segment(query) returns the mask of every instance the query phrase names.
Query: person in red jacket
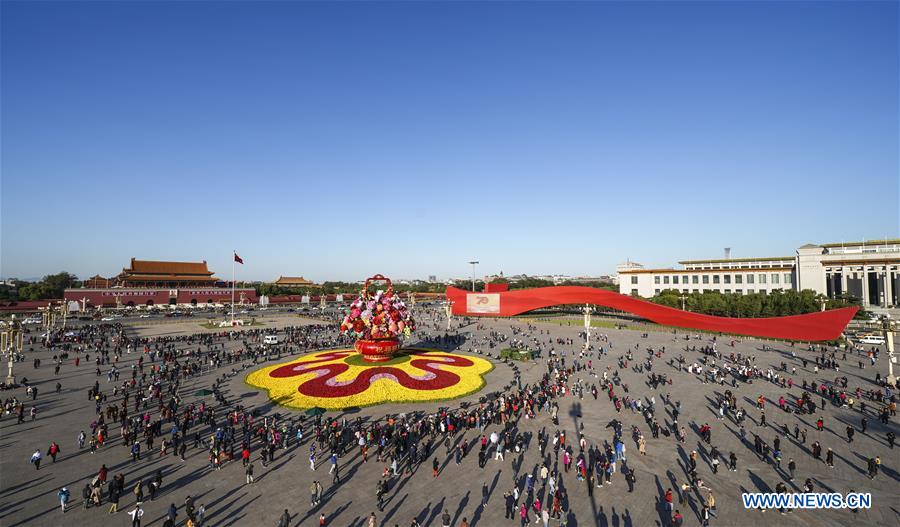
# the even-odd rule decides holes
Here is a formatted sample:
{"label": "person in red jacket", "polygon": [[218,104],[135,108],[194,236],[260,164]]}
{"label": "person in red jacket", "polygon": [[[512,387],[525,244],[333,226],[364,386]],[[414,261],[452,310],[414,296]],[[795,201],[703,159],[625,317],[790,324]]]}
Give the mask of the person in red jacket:
{"label": "person in red jacket", "polygon": [[48,455],[53,459],[51,460],[55,463],[57,455],[61,452],[59,445],[52,441],[48,449]]}
{"label": "person in red jacket", "polygon": [[664,498],[666,503],[667,510],[671,512],[673,509],[673,492],[671,488],[670,488],[666,490]]}

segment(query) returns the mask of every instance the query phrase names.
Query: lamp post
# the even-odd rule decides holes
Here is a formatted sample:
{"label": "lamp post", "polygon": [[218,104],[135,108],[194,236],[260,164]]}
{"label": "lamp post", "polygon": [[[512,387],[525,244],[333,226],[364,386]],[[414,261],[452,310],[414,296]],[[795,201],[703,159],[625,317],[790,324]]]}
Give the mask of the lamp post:
{"label": "lamp post", "polygon": [[888,352],[888,373],[887,382],[892,386],[896,385],[897,377],[894,375],[893,366],[895,360],[894,353],[894,344],[893,339],[894,335],[893,328],[893,323],[890,319],[889,315],[885,315],[882,319],[882,327],[884,332],[885,340]]}
{"label": "lamp post", "polygon": [[686,296],[685,294],[681,294],[679,297],[681,301],[682,307],[682,311],[686,311]]}
{"label": "lamp post", "polygon": [[4,328],[0,333],[0,348],[7,357],[8,373],[6,380],[7,386],[14,386],[16,382],[13,370],[15,355],[21,352],[23,348],[23,332],[20,325],[13,315],[9,325]]}
{"label": "lamp post", "polygon": [[472,267],[472,291],[475,292],[475,266],[480,263],[479,262],[474,260],[468,262]]}
{"label": "lamp post", "polygon": [[584,350],[586,351],[589,349],[590,335],[591,321],[592,309],[589,304],[586,304],[583,311],[584,313],[585,340]]}
{"label": "lamp post", "polygon": [[444,309],[445,307],[445,311],[447,318],[447,328],[448,332],[451,328],[451,326],[452,308],[453,302],[452,302],[448,300],[445,304]]}
{"label": "lamp post", "polygon": [[52,307],[52,303],[48,303],[47,307],[42,316],[44,322],[45,330],[45,346],[49,346],[50,335],[55,326],[57,319],[54,312]]}

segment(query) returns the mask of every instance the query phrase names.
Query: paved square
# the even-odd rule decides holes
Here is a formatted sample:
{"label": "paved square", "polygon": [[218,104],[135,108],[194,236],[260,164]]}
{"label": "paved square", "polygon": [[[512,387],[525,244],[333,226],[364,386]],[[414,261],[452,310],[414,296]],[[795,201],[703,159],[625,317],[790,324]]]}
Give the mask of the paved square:
{"label": "paved square", "polygon": [[[681,494],[695,460],[697,477],[716,496],[712,525],[846,525],[852,522],[885,526],[900,525],[900,456],[887,445],[887,432],[898,433],[895,415],[886,426],[878,419],[883,404],[866,396],[883,388],[873,383],[876,371],[886,374],[884,353],[872,367],[865,356],[827,349],[824,356],[839,368],[816,367],[817,352],[783,343],[719,337],[714,344],[720,358],[698,351],[714,345],[710,337],[666,330],[594,329],[593,350],[579,359],[582,340],[579,321],[471,320],[452,332],[462,343],[428,340],[444,333],[445,322],[438,314],[418,309],[419,329],[413,342],[487,357],[517,340],[542,351],[537,361],[508,364],[491,357],[495,365],[480,393],[441,403],[385,405],[324,414],[322,441],[315,440],[314,417],[276,405],[242,379],[255,368],[337,343],[336,328],[312,329],[314,321],[271,314],[262,330],[231,339],[201,329],[196,323],[125,325],[117,363],[115,331],[49,350],[37,344],[15,371],[39,391],[33,402],[23,387],[1,392],[5,403],[14,397],[23,404],[24,422],[18,424],[15,407],[0,420],[0,525],[130,525],[137,481],[148,483],[160,472],[163,482],[152,501],[148,484],[143,487],[143,525],[164,525],[170,505],[176,506],[175,526],[187,523],[186,498],[192,495],[195,513],[203,503],[205,526],[277,525],[286,508],[292,525],[319,525],[320,515],[332,526],[363,526],[374,511],[377,525],[442,525],[445,510],[452,526],[522,524],[520,505],[527,504],[528,522],[542,525],[533,504],[554,508],[549,479],[559,487],[565,525],[630,527],[671,524],[663,496],[669,488],[686,525],[699,525],[709,491],[694,484]],[[92,454],[89,441],[99,416],[88,392],[98,383],[105,417],[110,406],[122,407],[122,384],[130,379],[142,356],[145,388],[160,378],[162,406],[176,416],[184,438],[185,460],[174,446],[161,456],[161,441],[172,439],[173,422],[166,416],[148,451],[142,423],[154,424],[160,416],[160,399],[149,399],[135,412],[135,388],[129,389],[128,419],[139,416],[140,461],[134,461],[130,444],[123,445],[121,419],[105,418],[109,436]],[[872,509],[780,512],[743,509],[740,493],[774,490],[779,483],[798,493],[808,478],[816,491],[871,492]],[[815,414],[787,412],[777,408],[781,396],[791,410],[804,391],[802,382],[832,385],[844,378],[854,407],[839,407],[812,393]],[[687,366],[740,366],[730,355],[739,354],[763,374],[751,383],[706,383]],[[590,487],[575,476],[581,455],[592,478],[614,444],[616,419],[620,424],[624,453],[609,484]],[[84,509],[82,491],[106,465],[109,482],[120,473],[125,479],[117,513],[109,514],[108,485],[102,486],[102,505]],[[241,459],[242,419],[228,432],[228,418],[239,406],[254,415],[247,429],[255,479],[250,485]],[[652,397],[659,426],[675,432],[674,419],[687,433],[682,443],[674,433],[654,437],[644,415],[627,407],[631,399],[640,399],[645,411]],[[259,357],[262,336],[277,326],[285,339],[280,359]],[[144,353],[135,339],[169,334],[166,344],[156,341],[148,347],[173,353],[179,367]],[[744,414],[745,440],[731,413],[720,419],[717,404],[728,390]],[[210,466],[211,436],[224,427],[221,460],[233,448],[234,460]],[[781,468],[774,466],[773,453],[756,455],[755,435],[771,450],[780,442]],[[345,429],[341,446],[325,436],[333,418]],[[502,460],[488,438],[493,432],[510,441]],[[439,428],[443,407],[457,428],[450,437]],[[265,467],[260,456],[266,441],[280,443]],[[329,473],[331,448],[338,449],[338,484]],[[646,365],[652,355],[652,373],[672,380],[653,388]],[[66,486],[71,494],[66,514],[61,511],[57,491]],[[316,480],[323,486],[319,503],[311,507],[310,486]],[[558,405],[558,426],[542,404],[542,393],[550,394],[548,408]],[[490,418],[483,431],[457,415]],[[868,478],[867,460],[879,456],[881,464],[874,479]],[[789,388],[765,379],[768,369],[794,384]],[[618,412],[603,384],[605,374],[621,407]],[[226,404],[209,395],[194,395],[216,385]],[[355,433],[362,429],[368,449],[365,462]],[[98,347],[109,355],[111,364],[95,365]],[[633,469],[636,480],[631,493],[622,470]],[[483,434],[488,442],[483,469],[478,466]],[[640,455],[634,427],[643,435],[647,455]],[[399,475],[394,477],[388,459],[396,449]],[[760,424],[759,396],[765,398],[766,427]],[[553,449],[556,432],[565,433],[565,448]],[[54,463],[47,452],[52,441],[62,450]],[[207,424],[199,414],[201,402],[213,410]],[[44,455],[39,470],[29,460],[37,449]],[[184,431],[183,416],[193,404],[192,425]],[[716,474],[710,456],[713,445],[721,456]],[[384,460],[378,462],[378,437],[385,437]],[[513,519],[504,518],[507,503],[517,502]],[[699,433],[707,422],[712,431],[709,445]],[[821,443],[823,460],[812,458],[813,443]],[[107,380],[113,362],[120,373],[119,382]],[[730,452],[737,456],[737,471],[727,470]],[[54,355],[68,353],[54,375]],[[229,363],[224,357],[242,349],[240,361]],[[455,444],[468,447],[457,465]],[[280,448],[282,425],[288,432],[287,448]],[[833,450],[834,468],[823,462],[829,448]],[[788,460],[796,462],[795,477],[789,482]],[[303,441],[297,441],[292,425],[302,425]],[[310,446],[315,444],[315,470],[310,470]],[[89,437],[80,449],[77,440],[80,430]],[[805,442],[794,438],[795,425],[805,434]],[[375,495],[383,479],[382,508]],[[548,438],[543,457],[539,437]],[[518,488],[519,499],[504,498]],[[542,463],[548,468],[547,483],[542,476]],[[585,449],[579,447],[579,432],[584,435]],[[850,443],[845,428],[856,430]],[[217,352],[222,364],[210,365]],[[274,429],[256,432],[274,421]],[[821,416],[825,430],[815,430]],[[172,400],[174,378],[178,402]]]}

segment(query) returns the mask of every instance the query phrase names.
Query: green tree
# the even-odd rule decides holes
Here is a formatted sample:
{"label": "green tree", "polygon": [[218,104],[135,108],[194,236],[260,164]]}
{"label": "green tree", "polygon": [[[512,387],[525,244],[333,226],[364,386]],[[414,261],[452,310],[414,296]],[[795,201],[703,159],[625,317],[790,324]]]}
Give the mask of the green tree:
{"label": "green tree", "polygon": [[64,290],[76,286],[78,282],[77,277],[70,273],[64,271],[56,274],[44,276],[41,281],[29,284],[19,288],[19,298],[26,300],[63,299]]}

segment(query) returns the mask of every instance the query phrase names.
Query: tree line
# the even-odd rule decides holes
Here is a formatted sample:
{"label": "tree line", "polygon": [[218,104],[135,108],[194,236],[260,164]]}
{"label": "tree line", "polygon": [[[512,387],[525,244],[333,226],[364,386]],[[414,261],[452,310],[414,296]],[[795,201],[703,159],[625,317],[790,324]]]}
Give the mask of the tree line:
{"label": "tree line", "polygon": [[45,276],[40,281],[34,282],[29,282],[18,280],[14,280],[12,285],[6,285],[0,288],[0,300],[6,301],[27,300],[61,299],[66,288],[79,287],[81,284],[76,275],[63,271],[62,272]]}
{"label": "tree line", "polygon": [[[674,289],[666,289],[648,300],[654,303],[680,309],[684,308],[692,312],[711,315],[744,318],[773,317],[803,314],[820,311],[824,301],[825,309],[832,309],[860,304],[857,298],[847,297],[830,299],[811,290],[796,291],[776,289],[768,293],[736,294],[726,294],[716,291],[705,291],[701,293],[684,294]],[[862,317],[864,313],[862,308],[856,317]]]}

